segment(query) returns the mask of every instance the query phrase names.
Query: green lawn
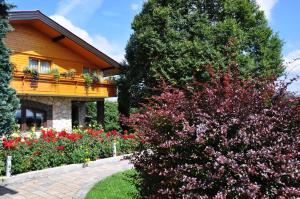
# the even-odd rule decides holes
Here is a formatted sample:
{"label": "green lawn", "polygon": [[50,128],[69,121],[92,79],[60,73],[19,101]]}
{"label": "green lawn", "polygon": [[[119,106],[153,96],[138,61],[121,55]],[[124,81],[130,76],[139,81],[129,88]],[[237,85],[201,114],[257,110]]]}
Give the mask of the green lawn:
{"label": "green lawn", "polygon": [[98,183],[90,190],[85,199],[132,199],[137,193],[137,191],[135,187],[130,181],[128,177],[128,175],[132,175],[136,171],[132,170],[129,170],[124,172],[115,174],[103,180]]}

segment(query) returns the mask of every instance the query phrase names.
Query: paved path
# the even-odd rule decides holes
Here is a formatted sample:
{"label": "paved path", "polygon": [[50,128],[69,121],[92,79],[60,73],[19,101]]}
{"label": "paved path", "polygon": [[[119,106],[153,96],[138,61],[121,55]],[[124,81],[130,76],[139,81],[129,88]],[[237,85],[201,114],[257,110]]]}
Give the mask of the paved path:
{"label": "paved path", "polygon": [[90,190],[93,185],[102,179],[115,173],[126,170],[132,168],[132,166],[128,160],[122,160],[117,162],[104,164],[94,167],[89,167],[72,171],[55,176],[52,175],[47,177],[38,178],[27,181],[20,183],[14,183],[7,186],[0,186],[0,198],[11,199],[80,199],[85,197],[86,193]]}

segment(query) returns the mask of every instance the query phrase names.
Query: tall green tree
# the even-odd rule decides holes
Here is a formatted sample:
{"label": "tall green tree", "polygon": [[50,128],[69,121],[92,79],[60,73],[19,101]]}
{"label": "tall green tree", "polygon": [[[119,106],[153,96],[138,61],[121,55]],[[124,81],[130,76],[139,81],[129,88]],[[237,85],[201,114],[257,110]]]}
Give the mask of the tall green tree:
{"label": "tall green tree", "polygon": [[[109,101],[105,101],[104,104],[104,130],[106,131],[117,130],[121,130],[120,122],[119,121],[119,117],[118,104],[117,102]],[[86,103],[86,108],[87,114],[91,119],[91,123],[97,123],[97,110],[96,103],[94,102],[90,102]]]}
{"label": "tall green tree", "polygon": [[[134,32],[131,36],[126,49],[126,58],[129,64],[124,73],[120,90],[120,97],[119,101],[130,100],[130,106],[135,106],[145,98],[155,94],[154,88],[158,85],[162,79],[171,85],[182,87],[191,82],[207,79],[206,66],[210,65],[217,69],[223,69],[227,66],[235,62],[239,68],[242,77],[257,76],[268,76],[282,73],[284,69],[281,65],[282,61],[281,51],[282,43],[277,34],[273,33],[268,24],[264,14],[259,8],[254,0],[149,0],[144,3],[142,11],[134,19],[132,26]],[[121,112],[128,113],[129,109],[125,109]]]}
{"label": "tall green tree", "polygon": [[4,39],[6,34],[11,30],[11,26],[9,25],[8,16],[8,11],[13,7],[4,1],[0,1],[0,135],[3,134],[9,133],[12,131],[13,125],[15,121],[15,112],[19,105],[19,101],[16,95],[16,91],[9,86],[10,82],[12,78],[12,66],[9,60],[10,50],[5,46]]}

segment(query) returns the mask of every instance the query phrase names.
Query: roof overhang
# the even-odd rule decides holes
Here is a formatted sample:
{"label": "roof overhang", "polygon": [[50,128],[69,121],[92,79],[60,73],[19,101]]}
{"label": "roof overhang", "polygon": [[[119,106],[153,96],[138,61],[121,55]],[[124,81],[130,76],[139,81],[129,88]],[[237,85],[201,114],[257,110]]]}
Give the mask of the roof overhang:
{"label": "roof overhang", "polygon": [[69,48],[77,49],[75,51],[84,57],[89,60],[97,66],[101,67],[101,70],[103,70],[105,76],[115,75],[119,73],[120,69],[120,64],[116,61],[105,54],[82,39],[56,22],[42,13],[38,10],[34,11],[15,11],[9,12],[9,20],[12,25],[15,23],[23,23],[38,27],[40,31],[41,31],[47,34],[51,37],[53,42],[59,42],[66,46]]}

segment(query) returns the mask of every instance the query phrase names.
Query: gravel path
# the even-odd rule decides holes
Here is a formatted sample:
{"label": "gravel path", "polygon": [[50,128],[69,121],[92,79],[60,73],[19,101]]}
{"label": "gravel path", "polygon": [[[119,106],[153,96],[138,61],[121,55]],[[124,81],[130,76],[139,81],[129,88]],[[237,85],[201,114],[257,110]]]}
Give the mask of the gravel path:
{"label": "gravel path", "polygon": [[115,173],[122,171],[127,170],[133,167],[128,160],[119,160],[115,162],[109,162],[105,164],[99,165],[94,165],[89,167],[76,169],[71,170],[64,173],[60,173],[57,175],[42,176],[31,179],[25,180],[22,182],[13,182],[6,185],[0,186],[0,198],[11,199],[83,199],[87,193],[92,187],[96,183],[101,180]]}

